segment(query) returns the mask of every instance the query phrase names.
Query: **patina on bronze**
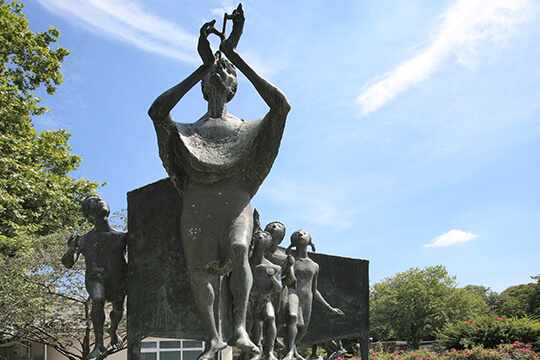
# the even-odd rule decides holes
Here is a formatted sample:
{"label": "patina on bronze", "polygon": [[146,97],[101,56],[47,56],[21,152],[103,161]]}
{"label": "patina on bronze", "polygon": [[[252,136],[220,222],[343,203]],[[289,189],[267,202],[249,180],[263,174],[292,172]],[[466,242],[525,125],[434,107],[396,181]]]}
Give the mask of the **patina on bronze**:
{"label": "patina on bronze", "polygon": [[292,248],[296,248],[294,269],[297,280],[296,287],[289,289],[285,307],[285,345],[286,353],[285,360],[303,360],[304,358],[297,353],[296,345],[303,339],[307,332],[311,318],[313,299],[324,307],[329,313],[341,316],[345,315],[343,311],[337,308],[332,307],[324,298],[318,289],[319,266],[316,262],[309,258],[307,248],[310,245],[315,252],[315,247],[312,241],[311,235],[305,230],[297,230],[291,236],[291,243],[286,252],[288,254],[291,252]]}
{"label": "patina on bronze", "polygon": [[263,231],[260,227],[257,210],[255,210],[254,215],[255,228],[252,239],[252,253],[250,257],[250,263],[254,281],[253,287],[250,294],[250,298],[248,306],[248,330],[252,340],[256,342],[262,349],[262,354],[256,358],[262,360],[278,360],[274,355],[274,346],[277,335],[276,320],[275,310],[272,301],[273,297],[282,291],[282,278],[281,267],[274,264],[264,257],[265,252],[272,242],[272,236],[269,232]]}
{"label": "patina on bronze", "polygon": [[[129,238],[128,309],[127,323],[128,327],[128,360],[138,360],[140,355],[140,338],[147,336],[205,340],[205,332],[203,323],[192,293],[181,238],[180,220],[182,215],[182,199],[168,178],[128,193]],[[360,339],[363,360],[368,360],[369,337],[368,320],[369,288],[368,261],[334,256],[318,253],[309,253],[309,258],[316,262],[319,267],[317,288],[321,291],[328,303],[338,306],[347,316],[332,316],[323,305],[314,300],[308,332],[301,340],[301,346],[326,342],[337,339]],[[282,223],[274,223],[265,228],[278,243],[286,232]],[[278,247],[280,261],[287,268],[287,256],[283,248]],[[216,276],[212,287],[218,289],[220,285]],[[270,247],[265,255],[268,259],[272,250]],[[285,321],[283,310],[283,320],[275,320],[283,325]],[[258,343],[259,339],[253,336],[252,341]],[[284,292],[286,279],[282,277]],[[281,313],[276,307],[276,318]],[[281,301],[273,306],[284,305]],[[290,256],[297,255],[293,249]]]}
{"label": "patina on bronze", "polygon": [[92,301],[91,317],[95,335],[95,348],[87,355],[87,359],[97,357],[106,350],[103,339],[103,327],[105,318],[104,307],[106,301],[110,301],[112,305],[110,316],[111,325],[109,330],[111,346],[121,348],[123,345],[122,340],[117,333],[118,325],[122,317],[126,290],[127,265],[125,256],[127,241],[127,233],[118,231],[111,228],[108,222],[108,216],[110,212],[108,204],[100,197],[95,194],[86,198],[81,205],[84,216],[95,226],[92,230],[84,235],[70,237],[68,244],[69,248],[62,258],[63,265],[71,269],[81,254],[84,256],[86,265],[85,283],[87,291]]}
{"label": "patina on bronze", "polygon": [[[215,289],[212,285],[212,277],[227,276],[226,285],[221,291],[231,291],[233,307],[233,338],[228,341],[245,352],[260,353],[259,349],[250,339],[246,330],[246,315],[250,289],[253,281],[248,259],[248,251],[253,229],[250,201],[269,172],[277,154],[287,115],[290,109],[289,101],[280,90],[256,73],[236,51],[245,20],[241,3],[234,12],[226,17],[233,21],[233,30],[228,38],[214,28],[215,20],[204,24],[200,33],[198,48],[203,64],[183,81],[158,97],[148,111],[155,125],[161,159],[172,181],[183,200],[181,219],[181,235],[183,248],[194,297],[206,332],[206,347],[200,359],[213,359],[217,352],[226,346],[218,331],[214,314]],[[235,67],[240,70],[253,85],[270,109],[263,119],[252,121],[245,121],[228,113],[225,106],[235,95],[237,84]],[[183,96],[201,80],[204,98],[208,101],[208,111],[196,122],[189,124],[174,123],[170,113]],[[220,51],[228,60],[220,55],[216,56],[211,50],[208,38],[211,33],[219,35],[221,40]]]}

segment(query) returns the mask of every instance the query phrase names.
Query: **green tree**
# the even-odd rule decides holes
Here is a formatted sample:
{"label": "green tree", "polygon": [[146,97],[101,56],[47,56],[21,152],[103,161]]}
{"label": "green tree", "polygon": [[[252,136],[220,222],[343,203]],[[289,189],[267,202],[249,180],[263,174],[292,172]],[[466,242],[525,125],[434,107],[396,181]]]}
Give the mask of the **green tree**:
{"label": "green tree", "polygon": [[[78,270],[69,272],[61,267],[60,260],[67,236],[76,230],[82,230],[87,226],[80,210],[81,199],[96,192],[99,183],[83,179],[74,180],[69,174],[78,168],[82,158],[72,154],[68,142],[70,134],[64,130],[36,132],[31,120],[49,110],[40,105],[41,98],[35,94],[40,91],[52,95],[63,79],[59,69],[69,51],[61,47],[52,48],[59,36],[58,30],[52,27],[45,32],[35,33],[28,29],[28,22],[22,12],[23,3],[0,1],[0,284],[0,341],[36,341],[53,347],[70,359],[83,359],[90,347],[90,328],[88,300],[84,290],[83,261],[80,262]],[[71,347],[74,340],[71,334],[78,335],[81,342],[80,353]]]}
{"label": "green tree", "polygon": [[509,287],[500,294],[500,306],[498,310],[499,315],[506,317],[516,317],[518,318],[534,314],[535,309],[532,309],[531,305],[537,284],[533,283],[526,284],[522,284]]}
{"label": "green tree", "polygon": [[406,340],[414,349],[418,348],[419,342],[423,340],[435,339],[436,335],[446,324],[461,320],[465,320],[474,314],[487,312],[487,306],[481,297],[468,290],[457,288],[457,284],[454,276],[450,276],[444,266],[440,266],[422,268],[412,268],[373,285],[371,289],[370,308],[370,320],[373,337],[377,340],[397,339]]}
{"label": "green tree", "polygon": [[536,317],[540,316],[540,275],[530,277],[536,282],[511,286],[502,292],[499,296],[497,314],[504,317],[514,317],[518,318],[531,316]]}
{"label": "green tree", "polygon": [[76,180],[67,174],[77,169],[81,161],[79,156],[71,154],[72,149],[67,145],[70,135],[66,130],[35,132],[31,118],[44,113],[47,109],[40,105],[41,98],[33,93],[43,87],[48,94],[53,94],[57,87],[62,81],[61,64],[70,51],[60,47],[52,48],[60,33],[54,28],[38,33],[34,33],[28,29],[28,22],[22,12],[23,6],[20,2],[7,3],[0,0],[0,174],[0,252],[7,255],[13,255],[25,244],[21,235],[47,235],[64,228],[78,228],[83,222],[79,209],[80,201],[88,195],[95,192],[99,184],[83,178]]}
{"label": "green tree", "polygon": [[500,295],[489,287],[482,286],[478,285],[468,285],[463,288],[481,297],[489,308],[491,312],[497,313],[498,309],[500,306]]}
{"label": "green tree", "polygon": [[540,317],[540,275],[536,275],[538,276],[532,276],[531,278],[537,282],[535,283],[531,294],[529,300],[530,315],[536,317]]}

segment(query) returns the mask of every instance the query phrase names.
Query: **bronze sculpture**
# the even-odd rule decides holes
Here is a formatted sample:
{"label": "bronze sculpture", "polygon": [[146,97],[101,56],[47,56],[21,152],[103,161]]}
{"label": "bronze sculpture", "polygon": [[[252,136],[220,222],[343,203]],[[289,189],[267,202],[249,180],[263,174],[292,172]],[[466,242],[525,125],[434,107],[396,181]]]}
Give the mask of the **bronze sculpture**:
{"label": "bronze sculpture", "polygon": [[127,241],[127,233],[114,230],[108,223],[108,216],[110,212],[108,204],[100,197],[96,195],[91,195],[82,202],[82,209],[84,216],[95,226],[92,230],[84,235],[71,237],[68,242],[69,248],[62,258],[63,266],[71,269],[81,254],[85,257],[86,267],[85,281],[86,289],[92,301],[91,317],[95,335],[95,348],[87,355],[87,359],[98,357],[102,353],[106,351],[103,340],[103,327],[105,318],[104,307],[106,301],[110,301],[112,305],[112,310],[110,314],[111,325],[109,331],[112,346],[119,347],[123,346],[122,340],[117,333],[119,323],[123,315],[126,292],[126,277],[127,265],[125,256]]}
{"label": "bronze sculpture", "polygon": [[300,342],[307,332],[311,316],[313,300],[317,301],[329,312],[341,316],[345,315],[340,309],[332,307],[323,297],[317,287],[318,283],[319,265],[309,258],[306,247],[311,246],[314,252],[315,248],[311,236],[306,230],[298,230],[291,235],[291,244],[287,249],[287,254],[290,254],[293,247],[296,247],[296,252],[294,269],[297,280],[296,287],[289,289],[285,307],[286,318],[285,333],[285,345],[287,353],[284,360],[304,359],[297,353],[296,344]]}
{"label": "bronze sculpture", "polygon": [[[228,276],[234,307],[234,345],[244,351],[251,353],[260,353],[259,349],[250,339],[246,330],[246,315],[250,289],[253,281],[248,260],[248,250],[253,228],[250,201],[268,173],[277,154],[287,115],[290,109],[289,101],[280,90],[256,73],[236,51],[245,20],[241,3],[233,13],[225,18],[233,20],[233,30],[228,38],[214,28],[215,20],[204,24],[201,29],[198,48],[203,64],[183,81],[158,97],[148,111],[155,125],[161,159],[175,187],[183,199],[181,222],[181,236],[189,275],[198,309],[205,325],[206,347],[200,359],[213,359],[217,352],[226,346],[218,331],[214,317],[215,289],[211,286],[210,276]],[[236,93],[237,81],[234,65],[248,78],[270,109],[263,119],[254,121],[245,121],[226,112],[226,105]],[[193,124],[174,123],[170,113],[182,97],[200,80],[204,97],[208,102],[208,112]],[[207,38],[212,33],[221,37],[220,53],[214,55]]]}
{"label": "bronze sculpture", "polygon": [[262,343],[262,354],[256,358],[260,359],[277,360],[273,353],[275,340],[277,335],[276,320],[275,322],[276,315],[272,300],[275,294],[279,294],[282,289],[282,280],[281,267],[274,264],[264,257],[265,250],[269,247],[272,241],[271,234],[258,228],[254,233],[252,239],[252,243],[253,249],[250,261],[254,282],[251,292],[248,307],[248,327],[252,340],[259,342],[263,334]]}

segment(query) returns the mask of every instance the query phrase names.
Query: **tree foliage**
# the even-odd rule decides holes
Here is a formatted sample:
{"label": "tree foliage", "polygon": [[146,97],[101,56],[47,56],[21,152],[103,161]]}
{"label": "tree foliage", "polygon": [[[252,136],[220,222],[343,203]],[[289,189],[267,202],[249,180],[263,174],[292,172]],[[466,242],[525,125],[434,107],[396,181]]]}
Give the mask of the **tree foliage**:
{"label": "tree foliage", "polygon": [[[81,199],[96,192],[99,183],[83,179],[75,179],[68,175],[79,167],[82,158],[72,154],[68,142],[70,134],[64,130],[36,132],[32,120],[48,110],[40,104],[41,98],[35,94],[40,91],[52,95],[62,81],[61,66],[69,51],[61,47],[52,48],[59,36],[59,31],[52,27],[43,32],[35,33],[28,29],[28,22],[22,12],[23,5],[19,2],[0,1],[0,284],[0,341],[34,341],[51,346],[70,359],[84,359],[90,347],[91,323],[89,319],[89,302],[84,288],[83,261],[78,264],[77,270],[68,271],[61,266],[60,261],[67,237],[75,230],[84,230],[87,226],[80,210]],[[72,347],[74,341],[81,341],[80,351]]]}
{"label": "tree foliage", "polygon": [[526,284],[515,285],[508,288],[499,294],[499,305],[497,312],[500,316],[507,317],[515,317],[540,316],[540,276],[535,276],[531,278],[537,281]]}
{"label": "tree foliage", "polygon": [[434,266],[421,269],[413,268],[377,283],[372,286],[370,300],[370,323],[372,336],[377,340],[386,340],[390,339],[405,340],[416,349],[421,340],[434,339],[436,335],[446,324],[461,320],[465,320],[473,314],[487,312],[487,306],[480,296],[468,290],[457,288],[457,284],[454,276],[450,276],[444,266]]}
{"label": "tree foliage", "polygon": [[34,96],[33,92],[43,85],[50,96],[56,91],[56,87],[62,82],[62,76],[60,72],[61,64],[70,51],[60,47],[53,51],[50,46],[58,40],[59,31],[52,27],[47,31],[36,34],[28,29],[28,22],[22,12],[24,5],[18,2],[8,3],[4,0],[0,0],[0,34],[2,41],[0,70],[2,75],[2,110],[7,102],[12,107],[9,109],[21,114],[40,115],[47,109],[38,105],[40,98]]}
{"label": "tree foliage", "polygon": [[481,297],[489,308],[491,312],[496,312],[500,305],[500,298],[498,292],[494,291],[489,287],[478,285],[468,285],[463,288]]}
{"label": "tree foliage", "polygon": [[57,87],[62,81],[61,64],[70,51],[60,47],[52,50],[52,45],[57,41],[59,34],[58,30],[52,27],[47,31],[35,33],[28,29],[28,22],[22,12],[23,4],[16,2],[10,3],[0,0],[0,174],[0,253],[13,256],[24,243],[22,235],[47,235],[64,228],[78,228],[83,222],[79,209],[81,199],[96,191],[99,184],[83,178],[76,180],[67,174],[77,169],[81,161],[79,156],[71,154],[72,149],[67,145],[70,135],[66,130],[45,131],[38,134],[32,125],[32,117],[42,114],[48,109],[40,105],[41,98],[34,94],[40,87],[45,89],[48,94],[53,94]]}

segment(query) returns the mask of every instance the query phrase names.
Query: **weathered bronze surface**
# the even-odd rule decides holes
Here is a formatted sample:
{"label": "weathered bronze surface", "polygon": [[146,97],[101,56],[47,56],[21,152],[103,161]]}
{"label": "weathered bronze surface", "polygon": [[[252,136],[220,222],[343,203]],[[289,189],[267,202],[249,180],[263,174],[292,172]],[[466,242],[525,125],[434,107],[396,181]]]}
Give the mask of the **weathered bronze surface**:
{"label": "weathered bronze surface", "polygon": [[[245,352],[257,354],[261,351],[250,339],[246,327],[246,320],[249,296],[253,279],[248,260],[249,246],[253,229],[250,201],[269,172],[277,154],[287,115],[290,109],[289,101],[280,90],[256,73],[235,50],[242,34],[245,20],[241,3],[232,14],[224,17],[233,21],[233,30],[228,38],[214,28],[215,20],[204,24],[200,30],[198,49],[203,64],[179,84],[166,91],[155,100],[148,112],[154,123],[161,157],[163,164],[182,199],[182,212],[180,222],[181,239],[193,295],[206,333],[205,349],[199,360],[210,360],[229,343]],[[269,111],[261,120],[245,121],[227,112],[227,103],[234,97],[237,87],[236,68],[245,75],[269,107]],[[204,97],[208,102],[208,111],[196,122],[189,124],[174,123],[170,112],[189,90],[200,81]],[[231,317],[220,314],[216,319],[214,315],[217,289],[214,284],[220,276],[226,276],[221,285],[221,290],[231,297]],[[212,33],[221,37],[220,52],[213,54],[208,38]],[[218,332],[219,323],[226,322],[225,326],[233,329],[231,333]]]}
{"label": "weathered bronze surface", "polygon": [[[180,220],[182,208],[182,199],[170,181],[165,179],[128,193],[129,238],[128,297],[128,354],[130,360],[135,360],[139,358],[141,336],[154,336],[174,338],[205,339],[205,332],[191,292],[181,240]],[[353,338],[361,338],[362,349],[367,349],[369,335],[368,324],[368,304],[369,298],[368,261],[313,253],[308,254],[319,266],[318,288],[324,293],[325,299],[331,304],[339,307],[346,315],[342,317],[330,315],[318,302],[313,305],[309,330],[300,344],[314,344],[336,339]],[[219,289],[219,280],[214,286]]]}
{"label": "weathered bronze surface", "polygon": [[119,323],[123,315],[126,290],[127,266],[125,256],[128,235],[124,232],[117,231],[110,227],[108,220],[110,210],[108,204],[100,197],[95,194],[86,198],[82,203],[82,214],[95,226],[92,230],[81,236],[72,236],[68,242],[69,248],[61,259],[64,267],[71,268],[79,258],[80,254],[84,255],[86,265],[85,282],[86,289],[92,301],[91,317],[95,336],[95,348],[87,355],[87,359],[98,357],[102,353],[106,351],[103,341],[103,327],[105,319],[104,307],[107,300],[113,304],[110,316],[111,325],[109,331],[111,339],[111,346],[122,348],[123,344],[117,332]]}

